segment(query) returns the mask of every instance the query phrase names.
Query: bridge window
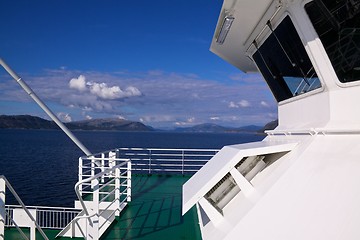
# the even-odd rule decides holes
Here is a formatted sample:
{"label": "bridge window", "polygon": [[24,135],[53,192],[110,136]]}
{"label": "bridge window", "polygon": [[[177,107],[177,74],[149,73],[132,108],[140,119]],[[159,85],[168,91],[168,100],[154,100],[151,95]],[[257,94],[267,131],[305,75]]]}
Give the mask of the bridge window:
{"label": "bridge window", "polygon": [[257,49],[253,56],[253,58],[262,74],[267,82],[275,97],[279,102],[295,96],[300,95],[321,87],[321,84],[310,60],[291,20],[288,15],[275,30],[269,21],[268,26],[272,33],[260,47],[254,40],[254,44]]}
{"label": "bridge window", "polygon": [[344,83],[360,80],[360,4],[360,0],[315,0],[305,5],[305,8],[310,19],[325,49],[337,75],[340,81]]}

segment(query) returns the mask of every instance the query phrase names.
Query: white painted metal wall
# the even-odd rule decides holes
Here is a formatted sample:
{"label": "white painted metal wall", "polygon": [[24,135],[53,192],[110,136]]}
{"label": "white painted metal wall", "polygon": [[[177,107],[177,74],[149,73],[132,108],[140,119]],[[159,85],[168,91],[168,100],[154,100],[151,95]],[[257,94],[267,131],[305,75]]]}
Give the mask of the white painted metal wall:
{"label": "white painted metal wall", "polygon": [[[253,71],[255,66],[249,60],[256,49],[251,46],[254,38],[261,43],[269,34],[270,29],[265,29],[266,22],[271,18],[275,26],[286,16],[290,16],[296,28],[321,82],[322,88],[279,102],[278,108],[279,118],[279,125],[275,130],[267,132],[268,136],[262,142],[225,147],[184,185],[183,202],[183,213],[196,204],[198,211],[203,239],[260,239],[274,239],[278,240],[299,239],[338,239],[360,239],[360,229],[357,225],[360,221],[360,159],[360,108],[356,107],[360,99],[360,81],[344,84],[339,81],[327,55],[303,7],[309,0],[292,0],[255,2],[250,0],[225,0],[211,47],[212,51],[233,65],[245,71]],[[276,160],[261,170],[250,180],[243,176],[235,166],[242,163],[243,157],[266,156]],[[208,196],[224,183],[237,185],[240,190],[230,196],[229,191],[224,191],[223,195],[229,195],[231,199],[224,207]],[[227,13],[236,18],[224,44],[220,45],[216,43],[216,38],[222,19]],[[296,143],[290,148],[284,150],[284,143]]]}

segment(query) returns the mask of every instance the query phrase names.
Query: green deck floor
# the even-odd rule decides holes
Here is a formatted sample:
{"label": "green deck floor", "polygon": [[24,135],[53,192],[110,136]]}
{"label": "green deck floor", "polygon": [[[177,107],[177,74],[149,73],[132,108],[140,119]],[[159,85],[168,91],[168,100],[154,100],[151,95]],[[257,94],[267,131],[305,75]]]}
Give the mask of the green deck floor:
{"label": "green deck floor", "polygon": [[175,240],[186,239],[201,239],[197,216],[194,208],[183,217],[181,216],[182,186],[188,179],[188,177],[163,175],[154,175],[150,176],[144,175],[133,176],[133,190],[132,201],[127,208],[121,215],[117,223],[113,225],[110,231],[102,239],[110,240],[111,239],[150,239],[154,240],[169,239]]}
{"label": "green deck floor", "polygon": [[[108,240],[133,239],[150,240],[160,240],[164,239],[171,240],[184,240],[182,239],[192,240],[201,239],[200,230],[198,224],[198,220],[195,208],[188,212],[185,216],[181,216],[182,192],[182,186],[189,178],[185,176],[171,175],[133,175],[132,182],[132,201],[102,237],[101,239]],[[5,239],[18,239],[9,237],[10,232],[5,235]],[[50,232],[52,236],[48,235],[53,239],[54,233]]]}

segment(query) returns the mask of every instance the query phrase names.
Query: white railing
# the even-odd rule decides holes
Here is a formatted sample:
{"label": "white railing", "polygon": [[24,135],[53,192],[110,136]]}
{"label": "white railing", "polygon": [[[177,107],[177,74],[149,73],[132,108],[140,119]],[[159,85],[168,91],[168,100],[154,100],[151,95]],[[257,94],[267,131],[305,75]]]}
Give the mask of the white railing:
{"label": "white railing", "polygon": [[[69,208],[56,207],[42,206],[27,206],[27,209],[32,212],[36,211],[36,221],[41,228],[46,229],[62,229],[68,224],[80,213],[81,209]],[[12,227],[14,226],[11,220],[14,215],[14,211],[23,208],[19,205],[6,205],[5,209],[7,217],[6,216],[5,225],[7,227]]]}
{"label": "white railing", "polygon": [[[107,152],[93,155],[79,158],[79,180],[75,187],[75,191],[79,199],[83,212],[73,220],[70,232],[72,233],[71,237],[80,235],[87,239],[91,236],[92,239],[98,239],[115,218],[131,199],[131,164],[130,160],[117,158],[113,152]],[[78,225],[78,235],[75,229]]]}
{"label": "white railing", "polygon": [[[125,174],[138,173],[148,173],[146,174],[160,173],[194,174],[214,156],[220,149],[172,149],[150,148],[118,148],[107,152],[98,153],[91,156],[79,158],[79,177],[78,182],[84,181],[83,180],[114,166],[129,160],[128,165],[120,168],[124,173],[124,170],[132,169]],[[79,191],[80,195],[91,193],[91,183],[84,183],[79,185]],[[131,183],[131,175],[127,175],[125,176],[121,176],[122,179],[128,179],[129,187]],[[103,175],[101,181],[103,182],[107,179],[107,175]],[[129,199],[131,195],[131,188],[127,188]]]}
{"label": "white railing", "polygon": [[[4,239],[4,234],[6,218],[12,223],[12,226],[15,226],[23,238],[24,239],[29,239],[25,234],[21,228],[22,227],[30,227],[30,239],[35,240],[36,236],[36,231],[37,229],[44,239],[49,240],[39,225],[36,221],[36,217],[33,216],[34,213],[29,210],[24,204],[18,195],[5,176],[1,175],[0,178],[0,239]],[[5,208],[5,196],[6,188],[9,189],[21,207],[17,213],[12,215],[8,214]]]}
{"label": "white railing", "polygon": [[147,173],[149,174],[158,173],[164,174],[165,173],[174,174],[191,175],[195,173],[213,157],[220,149],[172,149],[150,148],[119,148],[112,151],[119,158],[123,158],[130,159],[132,163],[132,173]]}
{"label": "white railing", "polygon": [[[132,168],[130,159],[118,158],[117,159],[116,154],[114,151],[110,151],[92,155],[87,157],[79,157],[79,166],[78,187],[80,196],[87,196],[93,193],[93,185],[92,181],[94,177],[100,174],[99,185],[101,190],[100,194],[105,195],[110,189],[112,190],[111,195],[114,196],[115,191],[114,187],[117,188],[126,188],[126,195],[130,202],[131,199],[131,174]],[[113,170],[109,171],[109,169],[113,169],[117,164],[120,176],[115,176],[117,170]],[[125,196],[123,193],[121,197]],[[105,171],[110,173],[104,173]]]}

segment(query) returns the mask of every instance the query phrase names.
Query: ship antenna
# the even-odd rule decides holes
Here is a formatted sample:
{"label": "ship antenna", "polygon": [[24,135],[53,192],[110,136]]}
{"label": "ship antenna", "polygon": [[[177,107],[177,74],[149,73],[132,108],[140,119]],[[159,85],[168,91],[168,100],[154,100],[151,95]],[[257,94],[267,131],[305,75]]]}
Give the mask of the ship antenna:
{"label": "ship antenna", "polygon": [[88,156],[93,154],[79,141],[76,137],[59,119],[45,104],[34,92],[17,74],[0,58],[0,64],[12,77],[25,91],[45,112],[60,128],[84,153]]}

